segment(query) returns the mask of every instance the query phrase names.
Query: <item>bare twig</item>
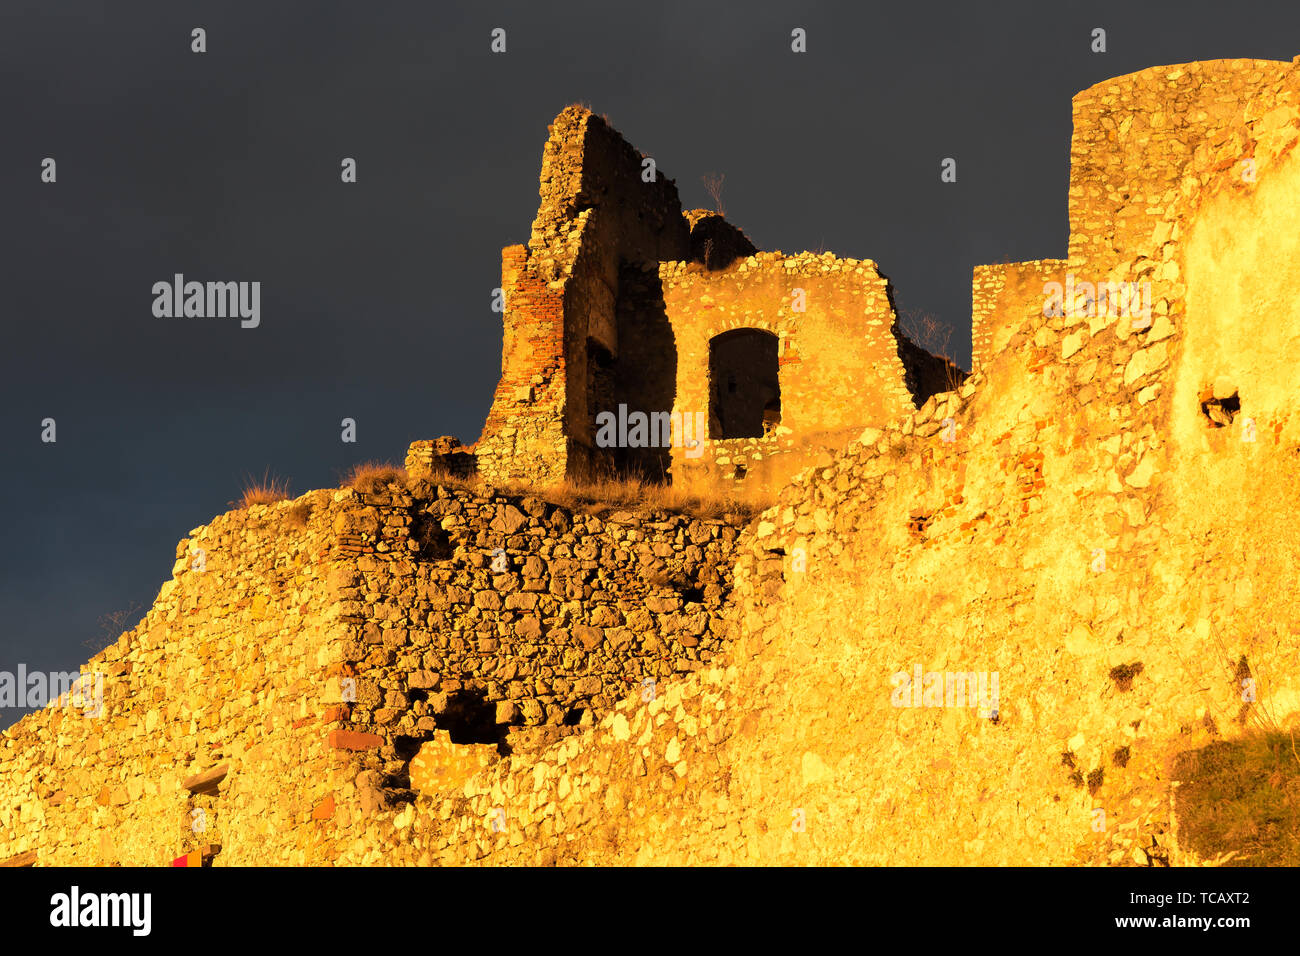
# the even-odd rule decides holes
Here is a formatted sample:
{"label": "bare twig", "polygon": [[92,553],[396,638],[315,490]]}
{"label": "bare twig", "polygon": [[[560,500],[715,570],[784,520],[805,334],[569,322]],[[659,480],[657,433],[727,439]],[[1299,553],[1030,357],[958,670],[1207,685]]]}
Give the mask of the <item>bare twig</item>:
{"label": "bare twig", "polygon": [[722,200],[722,191],[725,174],[714,174],[710,173],[701,178],[706,190],[714,202],[714,210],[718,216],[725,216],[725,211]]}

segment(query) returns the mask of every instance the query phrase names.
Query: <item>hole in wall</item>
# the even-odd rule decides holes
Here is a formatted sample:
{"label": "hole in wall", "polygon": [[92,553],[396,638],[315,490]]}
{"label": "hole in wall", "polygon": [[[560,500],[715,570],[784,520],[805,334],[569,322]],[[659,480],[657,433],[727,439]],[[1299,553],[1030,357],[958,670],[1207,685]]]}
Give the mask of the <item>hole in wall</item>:
{"label": "hole in wall", "polygon": [[452,744],[494,744],[500,747],[503,739],[503,726],[496,724],[496,705],[487,699],[483,689],[472,688],[455,692],[449,696],[446,708],[435,718],[438,728],[449,732]]}
{"label": "hole in wall", "polygon": [[586,713],[586,708],[572,708],[565,715],[563,722],[564,726],[576,726],[580,725]]}
{"label": "hole in wall", "polygon": [[393,747],[396,757],[403,760],[409,760],[415,757],[424,741],[422,737],[406,736],[394,736],[393,741]]}
{"label": "hole in wall", "polygon": [[781,422],[781,404],[779,394],[768,401],[764,407],[762,423],[763,425],[763,433],[765,436],[771,434]]}
{"label": "hole in wall", "polygon": [[1199,394],[1200,413],[1209,428],[1219,428],[1231,425],[1234,419],[1241,412],[1241,401],[1236,389],[1217,381],[1214,386],[1203,388]]}
{"label": "hole in wall", "polygon": [[452,557],[454,548],[449,535],[434,517],[426,514],[416,516],[410,530],[411,539],[417,544],[419,557],[426,560],[444,560]]}

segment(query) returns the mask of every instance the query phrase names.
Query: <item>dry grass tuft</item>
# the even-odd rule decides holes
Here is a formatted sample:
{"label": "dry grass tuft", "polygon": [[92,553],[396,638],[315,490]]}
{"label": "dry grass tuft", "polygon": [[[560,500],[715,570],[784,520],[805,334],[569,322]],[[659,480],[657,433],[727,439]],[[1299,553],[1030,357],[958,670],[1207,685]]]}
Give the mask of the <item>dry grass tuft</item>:
{"label": "dry grass tuft", "polygon": [[535,491],[538,496],[574,511],[597,515],[613,510],[658,511],[681,513],[713,518],[731,514],[750,519],[774,503],[774,497],[746,489],[743,485],[727,486],[653,483],[630,477],[607,479],[586,483],[567,483]]}
{"label": "dry grass tuft", "polygon": [[746,489],[743,485],[721,486],[702,482],[694,485],[668,485],[635,478],[610,478],[588,482],[568,482],[543,486],[520,482],[486,483],[478,474],[466,478],[439,469],[413,480],[404,470],[388,463],[371,462],[356,466],[343,483],[365,493],[383,492],[390,483],[397,483],[418,497],[429,497],[437,486],[479,494],[538,498],[576,513],[601,515],[620,510],[673,512],[703,517],[719,517],[730,513],[748,520],[775,503],[775,496]]}
{"label": "dry grass tuft", "polygon": [[375,494],[387,490],[389,485],[396,484],[404,489],[407,481],[407,474],[404,468],[396,466],[389,462],[370,461],[355,465],[344,479],[343,484],[363,493]]}
{"label": "dry grass tuft", "polygon": [[289,481],[271,476],[268,472],[261,480],[249,479],[245,484],[239,506],[244,509],[254,505],[266,505],[285,500],[289,497]]}
{"label": "dry grass tuft", "polygon": [[1235,741],[1215,741],[1202,748],[1180,754],[1174,762],[1174,776],[1183,782],[1177,791],[1179,843],[1204,859],[1218,858],[1233,866],[1300,866],[1300,761],[1292,732],[1253,731]]}
{"label": "dry grass tuft", "polygon": [[953,330],[928,313],[913,309],[900,312],[896,317],[897,325],[913,344],[941,360],[944,364],[943,373],[944,391],[956,391],[964,383],[966,376],[950,353],[950,340]]}
{"label": "dry grass tuft", "polygon": [[484,489],[484,481],[478,475],[465,476],[454,474],[443,468],[435,466],[428,473],[417,479],[412,479],[407,475],[408,487],[413,489],[422,483],[433,486],[478,492]]}

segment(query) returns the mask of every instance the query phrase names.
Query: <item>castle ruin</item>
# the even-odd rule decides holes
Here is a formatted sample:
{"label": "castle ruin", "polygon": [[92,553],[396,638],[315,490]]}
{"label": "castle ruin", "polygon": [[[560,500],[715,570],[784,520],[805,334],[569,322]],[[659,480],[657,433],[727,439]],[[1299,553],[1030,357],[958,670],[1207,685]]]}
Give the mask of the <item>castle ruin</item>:
{"label": "castle ruin", "polygon": [[[598,468],[592,412],[610,403],[684,410],[719,398],[723,432],[771,402],[770,339],[742,347],[735,390],[711,397],[710,350],[733,327],[776,336],[781,433],[709,440],[718,450],[697,460],[726,474],[727,442],[813,441],[817,430],[860,429],[825,465],[793,474],[774,505],[750,523],[655,514],[584,515],[528,495],[468,492],[418,478],[377,489],[329,489],[220,516],[179,541],[173,573],[145,618],[82,669],[105,675],[102,716],[50,705],[0,734],[0,860],[15,865],[223,864],[805,864],[1160,865],[1224,861],[1235,851],[1195,827],[1199,752],[1236,745],[1252,727],[1292,734],[1300,725],[1300,614],[1295,603],[1300,503],[1300,299],[1300,61],[1224,60],[1156,67],[1100,83],[1074,97],[1067,258],[977,268],[973,296],[974,371],[959,387],[916,401],[882,281],[872,265],[763,258],[717,216],[681,215],[669,182],[641,183],[639,156],[586,111],[566,110],[546,148],[542,210],[530,245],[505,251],[506,327],[502,382],[478,446],[420,443],[419,462],[556,481]],[[917,671],[998,675],[995,709],[899,706],[897,681]],[[848,374],[853,361],[876,423],[820,408],[814,384]],[[851,359],[808,332],[814,320],[859,345]],[[806,315],[787,308],[794,286],[809,292]],[[1111,309],[1112,291],[1138,287],[1141,298]]]}
{"label": "castle ruin", "polygon": [[[543,154],[539,207],[528,244],[503,249],[504,336],[501,377],[481,436],[473,448],[478,472],[491,481],[543,484],[632,475],[650,481],[744,482],[774,490],[824,451],[841,447],[869,425],[883,425],[961,380],[959,369],[910,342],[898,327],[887,281],[870,260],[839,259],[832,255],[759,253],[743,233],[713,211],[683,211],[674,185],[600,116],[571,105],[553,121]],[[428,444],[418,443],[407,465],[430,461]],[[617,433],[600,434],[601,416],[617,423]]]}

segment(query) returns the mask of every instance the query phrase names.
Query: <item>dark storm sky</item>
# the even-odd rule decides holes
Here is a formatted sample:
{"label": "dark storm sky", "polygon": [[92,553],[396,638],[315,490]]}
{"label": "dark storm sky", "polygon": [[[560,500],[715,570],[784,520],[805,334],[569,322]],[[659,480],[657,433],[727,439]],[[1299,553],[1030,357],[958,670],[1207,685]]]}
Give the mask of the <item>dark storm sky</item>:
{"label": "dark storm sky", "polygon": [[[501,323],[489,308],[502,246],[528,240],[546,125],[568,102],[587,101],[675,180],[686,207],[709,205],[701,175],[724,173],[727,215],[763,249],[819,249],[876,261],[895,284],[900,308],[927,310],[952,327],[956,358],[969,364],[970,271],[978,263],[1065,255],[1071,95],[1100,80],[1154,65],[1223,57],[1289,59],[1300,50],[1299,3],[723,3],[208,3],[6,0],[0,12],[0,227],[5,313],[0,369],[5,545],[0,563],[0,670],[73,670],[109,638],[97,621],[106,613],[149,605],[170,572],[176,542],[236,499],[247,476],[287,476],[295,493],[338,484],[339,472],[360,459],[401,460],[409,441],[445,434],[476,439],[499,371]],[[151,286],[180,272],[197,279],[261,281],[261,327],[241,330],[237,320],[154,318]],[[340,159],[358,159],[358,184],[340,183]],[[208,53],[190,53],[192,27],[207,28]],[[955,156],[959,182],[941,184],[939,162]],[[1109,52],[1090,53],[1090,31],[1106,28]],[[808,53],[789,51],[794,26],[808,30]],[[57,159],[58,184],[39,182],[45,156]],[[358,443],[340,442],[341,418],[357,420]],[[491,54],[489,32],[507,29],[507,53]],[[57,444],[40,442],[43,418],[57,419]]]}

